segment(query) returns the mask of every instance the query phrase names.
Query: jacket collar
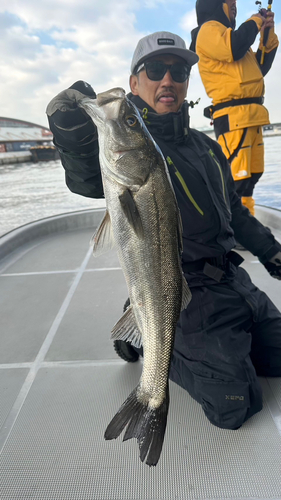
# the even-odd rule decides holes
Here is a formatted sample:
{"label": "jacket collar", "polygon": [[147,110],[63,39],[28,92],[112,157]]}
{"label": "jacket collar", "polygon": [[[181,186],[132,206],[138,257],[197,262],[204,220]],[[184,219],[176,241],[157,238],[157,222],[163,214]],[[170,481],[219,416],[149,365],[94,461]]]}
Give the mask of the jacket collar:
{"label": "jacket collar", "polygon": [[186,142],[189,135],[189,115],[188,110],[189,106],[187,101],[185,101],[177,113],[158,114],[138,96],[134,96],[131,92],[128,97],[138,108],[145,123],[149,131],[153,136],[164,140],[165,141],[172,141],[177,144]]}

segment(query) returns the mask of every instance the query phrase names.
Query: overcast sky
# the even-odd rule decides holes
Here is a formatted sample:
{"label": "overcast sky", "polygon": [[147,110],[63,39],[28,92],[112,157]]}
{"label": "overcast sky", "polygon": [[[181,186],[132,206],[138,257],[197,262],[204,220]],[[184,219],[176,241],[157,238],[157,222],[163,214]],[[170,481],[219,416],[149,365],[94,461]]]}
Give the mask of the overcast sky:
{"label": "overcast sky", "polygon": [[[82,79],[90,83],[97,93],[119,85],[129,92],[128,80],[130,63],[135,46],[140,38],[151,32],[165,30],[176,33],[183,37],[189,46],[190,40],[190,31],[197,25],[194,7],[195,0],[66,0],[0,0],[0,27],[1,31],[0,48],[0,87],[1,105],[0,116],[22,119],[47,126],[45,111],[47,103],[58,93],[76,81]],[[281,48],[279,47],[272,69],[265,79],[266,89],[265,104],[269,110],[271,122],[281,122],[281,92],[280,88],[281,68]],[[200,104],[191,111],[191,127],[209,127],[209,120],[203,117],[203,108],[211,103],[206,95],[196,66],[192,72],[187,100],[195,100],[200,97]],[[257,10],[254,0],[237,0],[238,11],[237,26]],[[281,40],[281,0],[275,0],[272,7],[275,13],[276,31]]]}

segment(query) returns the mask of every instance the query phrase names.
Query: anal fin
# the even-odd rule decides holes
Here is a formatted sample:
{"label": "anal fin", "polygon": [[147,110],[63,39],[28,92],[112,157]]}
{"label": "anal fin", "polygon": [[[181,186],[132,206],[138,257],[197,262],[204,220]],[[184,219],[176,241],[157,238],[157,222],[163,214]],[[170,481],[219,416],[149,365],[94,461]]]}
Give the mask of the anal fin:
{"label": "anal fin", "polygon": [[115,340],[122,340],[130,342],[134,346],[138,348],[142,347],[142,338],[141,333],[138,329],[133,311],[133,307],[129,306],[125,312],[119,320],[114,326],[111,332],[111,338]]}

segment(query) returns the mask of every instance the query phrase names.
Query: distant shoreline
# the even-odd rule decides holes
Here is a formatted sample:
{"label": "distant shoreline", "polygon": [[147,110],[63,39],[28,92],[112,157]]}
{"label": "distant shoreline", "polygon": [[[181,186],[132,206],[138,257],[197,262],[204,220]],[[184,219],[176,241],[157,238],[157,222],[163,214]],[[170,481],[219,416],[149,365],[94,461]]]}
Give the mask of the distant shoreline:
{"label": "distant shoreline", "polygon": [[[281,129],[280,131],[274,132],[266,132],[268,131],[263,132],[263,138],[273,137],[280,136],[281,136]],[[210,136],[215,139],[215,135],[214,130],[204,130],[196,129],[203,133]]]}

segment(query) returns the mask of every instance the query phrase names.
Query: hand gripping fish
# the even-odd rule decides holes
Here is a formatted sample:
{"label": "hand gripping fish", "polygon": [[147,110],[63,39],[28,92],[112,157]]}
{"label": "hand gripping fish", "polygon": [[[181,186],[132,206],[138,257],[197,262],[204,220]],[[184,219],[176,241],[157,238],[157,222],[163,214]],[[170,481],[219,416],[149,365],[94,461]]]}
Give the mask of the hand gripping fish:
{"label": "hand gripping fish", "polygon": [[179,211],[167,168],[163,155],[146,128],[136,107],[126,96],[123,89],[116,88],[98,95],[96,99],[83,98],[80,105],[93,120],[98,129],[100,163],[107,210],[103,220],[93,238],[94,255],[115,245],[126,281],[130,299],[130,306],[112,329],[112,338],[126,340],[137,346],[143,345],[143,370],[139,383],[123,404],[108,426],[105,432],[105,440],[115,439],[126,428],[124,439],[137,438],[140,450],[140,459],[150,465],[156,465],[160,457],[165,433],[169,403],[168,376],[176,326],[181,310],[185,308],[192,297],[181,269],[182,235],[182,225]]}

